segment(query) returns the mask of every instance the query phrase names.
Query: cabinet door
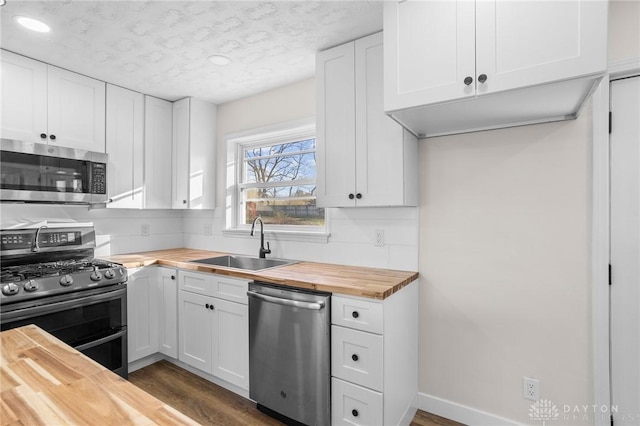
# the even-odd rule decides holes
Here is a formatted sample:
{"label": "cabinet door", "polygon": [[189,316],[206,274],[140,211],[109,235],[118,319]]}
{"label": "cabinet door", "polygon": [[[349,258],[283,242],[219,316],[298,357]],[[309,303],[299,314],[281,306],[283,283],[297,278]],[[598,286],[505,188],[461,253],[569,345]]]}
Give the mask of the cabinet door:
{"label": "cabinet door", "polygon": [[213,299],[209,297],[182,291],[178,291],[179,310],[179,337],[180,341],[179,350],[179,360],[208,373],[212,372],[212,347],[214,315],[214,310],[209,309]]}
{"label": "cabinet door", "polygon": [[[417,140],[404,139],[404,128],[383,113],[383,36],[381,32],[355,41],[356,121],[356,195],[356,206],[383,206],[417,204],[417,185],[405,181],[405,170],[412,169],[415,173],[413,180],[417,180]],[[406,197],[408,186],[414,189],[410,197]]]}
{"label": "cabinet door", "polygon": [[244,389],[248,390],[249,386],[249,339],[248,306],[219,299],[212,299],[216,311],[213,334],[213,347],[212,374]]}
{"label": "cabinet door", "polygon": [[202,100],[190,98],[189,133],[189,145],[188,194],[188,209],[213,209],[215,205],[215,169],[216,125],[217,106]]}
{"label": "cabinet door", "polygon": [[48,66],[48,118],[49,142],[61,146],[99,152],[105,152],[105,83],[91,78],[52,66]]}
{"label": "cabinet door", "polygon": [[128,343],[128,361],[132,362],[158,352],[158,311],[155,269],[150,268],[129,269],[129,277],[127,285],[127,321]]}
{"label": "cabinet door", "polygon": [[[2,50],[0,54],[1,67],[0,72],[1,86],[0,100],[1,104],[0,137],[29,142],[37,142],[46,143],[48,135],[47,124],[47,64]],[[46,136],[43,140],[40,135]]]}
{"label": "cabinet door", "polygon": [[158,323],[158,333],[159,339],[158,344],[159,352],[164,354],[173,358],[178,358],[178,300],[177,302],[178,292],[176,274],[176,270],[168,268],[157,268],[158,298],[158,304],[160,312]]}
{"label": "cabinet door", "polygon": [[172,149],[173,165],[172,169],[173,173],[172,183],[172,204],[174,209],[187,209],[189,196],[189,151],[190,129],[189,123],[190,111],[190,99],[186,98],[173,103],[173,145]]}
{"label": "cabinet door", "polygon": [[144,95],[117,86],[107,85],[106,136],[106,146],[109,157],[108,164],[108,191],[111,202],[107,205],[112,208],[141,208],[143,199],[144,139]]}
{"label": "cabinet door", "polygon": [[476,70],[478,75],[485,74],[487,78],[485,83],[478,82],[478,94],[495,92],[604,72],[606,68],[607,36],[607,1],[594,0],[576,0],[572,1],[541,1],[537,2],[481,1],[477,3],[476,36],[477,61]]}
{"label": "cabinet door", "polygon": [[448,0],[436,1],[407,0],[384,2],[384,74],[385,78],[384,91],[384,110],[388,112],[413,106],[428,104],[474,96],[475,92],[474,84],[465,85],[465,78],[470,77],[475,82],[475,2],[467,0],[452,1]]}
{"label": "cabinet door", "polygon": [[145,122],[144,153],[144,207],[151,209],[170,209],[172,205],[172,114],[173,108],[170,102],[145,95]]}
{"label": "cabinet door", "polygon": [[322,207],[346,207],[355,205],[355,175],[354,166],[356,162],[355,153],[355,107],[354,42],[319,53],[316,58],[317,116],[316,131],[317,153],[317,206]]}

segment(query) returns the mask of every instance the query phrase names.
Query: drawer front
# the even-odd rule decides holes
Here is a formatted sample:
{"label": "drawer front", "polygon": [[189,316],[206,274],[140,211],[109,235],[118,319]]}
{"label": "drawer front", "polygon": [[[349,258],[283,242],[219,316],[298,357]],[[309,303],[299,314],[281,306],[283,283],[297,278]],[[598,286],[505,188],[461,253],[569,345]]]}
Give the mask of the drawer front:
{"label": "drawer front", "polygon": [[178,274],[179,278],[179,289],[182,290],[203,295],[214,296],[215,292],[214,280],[215,276],[210,274],[190,272],[190,271],[179,270]]}
{"label": "drawer front", "polygon": [[336,378],[332,378],[332,426],[345,425],[383,425],[383,394],[340,380]]}
{"label": "drawer front", "polygon": [[214,296],[223,299],[247,305],[248,301],[247,293],[248,289],[248,281],[241,280],[219,275],[213,275]]}
{"label": "drawer front", "polygon": [[382,392],[383,382],[383,336],[354,330],[334,325],[332,329],[332,348],[332,376],[349,381],[362,386]]}
{"label": "drawer front", "polygon": [[332,323],[338,325],[355,329],[379,334],[383,334],[383,304],[379,302],[347,298],[333,295],[332,300]]}

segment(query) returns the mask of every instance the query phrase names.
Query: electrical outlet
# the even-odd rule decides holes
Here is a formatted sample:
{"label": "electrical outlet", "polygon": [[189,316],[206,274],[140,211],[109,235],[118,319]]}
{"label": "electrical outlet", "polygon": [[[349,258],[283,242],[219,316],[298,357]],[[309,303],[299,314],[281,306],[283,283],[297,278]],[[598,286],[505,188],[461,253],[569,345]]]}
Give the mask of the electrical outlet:
{"label": "electrical outlet", "polygon": [[540,399],[540,385],[539,380],[527,377],[523,377],[523,397],[526,399],[536,401]]}
{"label": "electrical outlet", "polygon": [[141,224],[141,235],[144,236],[149,236],[149,224],[143,223],[145,224]]}
{"label": "electrical outlet", "polygon": [[206,224],[204,224],[204,235],[207,236],[212,236],[212,224],[208,223]]}
{"label": "electrical outlet", "polygon": [[383,230],[377,229],[374,234],[374,245],[377,246],[384,246],[384,232]]}

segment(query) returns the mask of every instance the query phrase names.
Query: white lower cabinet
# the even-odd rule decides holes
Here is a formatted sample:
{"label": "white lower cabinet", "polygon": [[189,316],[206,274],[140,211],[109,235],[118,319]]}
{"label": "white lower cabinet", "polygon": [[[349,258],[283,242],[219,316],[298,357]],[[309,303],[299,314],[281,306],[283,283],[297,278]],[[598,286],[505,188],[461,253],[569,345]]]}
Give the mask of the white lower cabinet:
{"label": "white lower cabinet", "polygon": [[179,271],[179,360],[200,370],[224,380],[243,389],[248,390],[249,384],[249,362],[248,309],[246,295],[249,282],[220,275]]}
{"label": "white lower cabinet", "polygon": [[159,267],[145,267],[143,268],[128,269],[127,300],[128,363],[130,363],[159,352],[177,359],[177,286],[175,269]]}
{"label": "white lower cabinet", "polygon": [[415,413],[414,400],[417,394],[418,354],[417,348],[418,330],[418,285],[417,280],[383,301],[340,295],[332,295],[331,361],[332,411],[332,425],[395,425],[409,422]]}

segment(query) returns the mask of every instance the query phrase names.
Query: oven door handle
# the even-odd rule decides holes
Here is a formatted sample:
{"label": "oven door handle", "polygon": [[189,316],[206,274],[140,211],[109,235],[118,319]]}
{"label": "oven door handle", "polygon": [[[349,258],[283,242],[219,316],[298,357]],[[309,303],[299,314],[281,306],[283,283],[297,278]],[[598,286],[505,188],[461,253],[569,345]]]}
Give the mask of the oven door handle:
{"label": "oven door handle", "polygon": [[72,307],[79,306],[85,306],[107,300],[120,298],[126,295],[126,288],[115,290],[107,293],[103,293],[49,304],[36,306],[30,308],[20,309],[10,312],[4,312],[0,315],[4,324],[7,320],[18,320],[32,316],[35,311],[39,315],[51,313]]}
{"label": "oven door handle", "polygon": [[87,349],[104,344],[105,343],[119,338],[126,335],[127,331],[125,327],[118,332],[88,343],[74,347],[77,351],[81,352]]}

